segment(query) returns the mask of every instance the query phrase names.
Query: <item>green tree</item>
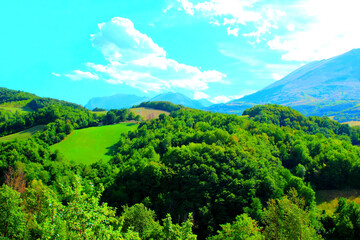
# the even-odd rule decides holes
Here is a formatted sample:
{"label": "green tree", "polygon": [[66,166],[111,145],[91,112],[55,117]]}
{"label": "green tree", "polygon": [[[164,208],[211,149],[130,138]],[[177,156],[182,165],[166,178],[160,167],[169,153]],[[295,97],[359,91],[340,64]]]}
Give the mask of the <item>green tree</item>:
{"label": "green tree", "polygon": [[292,191],[289,196],[290,197],[286,196],[280,199],[273,199],[268,202],[268,206],[265,212],[265,226],[264,235],[266,239],[311,239],[321,239],[321,237],[317,234],[315,229],[311,222],[310,214],[307,210],[303,209],[305,205],[304,201],[298,198],[296,191]]}
{"label": "green tree", "polygon": [[208,240],[259,240],[264,239],[264,238],[261,233],[261,229],[258,225],[256,221],[252,219],[246,214],[242,214],[237,216],[235,221],[233,223],[229,223],[221,225],[220,225],[222,229],[218,231],[218,235],[208,238]]}
{"label": "green tree", "polygon": [[14,190],[8,186],[4,184],[0,189],[0,236],[9,238],[14,239],[24,239],[27,233],[26,222],[25,215],[23,211],[22,199],[20,197],[20,193]]}

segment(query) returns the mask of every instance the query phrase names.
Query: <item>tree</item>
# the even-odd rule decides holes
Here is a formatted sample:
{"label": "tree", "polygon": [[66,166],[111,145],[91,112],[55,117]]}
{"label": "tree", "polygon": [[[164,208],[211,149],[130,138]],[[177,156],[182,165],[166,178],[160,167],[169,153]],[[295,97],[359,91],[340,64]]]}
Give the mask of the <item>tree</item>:
{"label": "tree", "polygon": [[302,209],[305,205],[304,201],[298,198],[296,191],[291,191],[289,196],[290,197],[286,196],[280,199],[273,199],[268,202],[268,206],[265,212],[265,226],[264,235],[266,239],[322,239],[317,234],[315,229],[311,222],[310,213],[306,210]]}
{"label": "tree", "polygon": [[159,239],[162,229],[159,223],[155,219],[156,215],[155,212],[147,208],[141,203],[140,204],[136,204],[131,207],[125,206],[122,216],[123,221],[122,232],[126,233],[129,229],[139,233],[140,239]]}
{"label": "tree", "polygon": [[208,240],[259,240],[264,239],[264,238],[261,233],[261,229],[258,225],[256,221],[252,219],[246,214],[242,214],[237,216],[235,221],[231,224],[229,223],[221,225],[219,226],[223,229],[218,231],[218,235],[208,238]]}
{"label": "tree", "polygon": [[25,215],[23,211],[22,199],[20,197],[20,193],[14,190],[5,184],[4,183],[0,189],[0,236],[10,238],[19,239],[23,239],[27,232],[26,224],[25,219]]}

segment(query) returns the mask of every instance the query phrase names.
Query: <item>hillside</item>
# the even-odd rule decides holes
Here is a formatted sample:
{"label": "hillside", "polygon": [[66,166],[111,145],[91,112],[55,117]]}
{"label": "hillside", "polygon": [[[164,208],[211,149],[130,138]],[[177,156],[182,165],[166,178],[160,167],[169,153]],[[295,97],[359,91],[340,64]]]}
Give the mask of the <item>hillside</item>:
{"label": "hillside", "polygon": [[89,164],[95,163],[101,159],[107,161],[111,159],[113,154],[112,152],[112,146],[118,142],[122,133],[127,133],[128,131],[135,130],[138,125],[133,123],[122,123],[118,124],[98,127],[94,127],[76,130],[70,135],[61,142],[51,146],[51,151],[59,151],[59,153],[64,155],[65,159],[78,163]]}
{"label": "hillside", "polygon": [[[16,130],[19,123],[46,121],[47,125],[43,131],[23,140],[0,142],[0,206],[8,215],[0,214],[0,236],[24,239],[54,238],[69,239],[101,238],[105,236],[116,239],[185,239],[198,240],[239,239],[250,239],[255,235],[257,239],[269,238],[280,231],[283,235],[282,239],[344,239],[356,239],[360,234],[360,206],[338,197],[344,196],[357,201],[357,191],[349,192],[345,189],[360,189],[360,147],[352,145],[360,142],[360,129],[338,123],[328,118],[306,117],[290,107],[275,105],[260,105],[247,110],[245,116],[214,113],[187,108],[167,102],[146,102],[139,105],[169,110],[170,114],[138,124],[117,123],[132,120],[138,121],[140,117],[128,109],[111,110],[98,116],[79,106],[54,100],[38,99],[35,106],[41,107],[31,112],[15,113],[12,118],[7,118],[11,112],[4,113],[2,122],[8,131]],[[323,198],[321,208],[334,211],[319,211],[314,192],[337,190],[337,202],[332,202],[332,198]],[[84,232],[79,231],[71,226],[81,226]],[[12,226],[10,233],[5,226]],[[274,220],[278,225],[274,228]]]}
{"label": "hillside", "polygon": [[15,140],[16,139],[20,140],[23,139],[27,139],[34,135],[36,133],[45,129],[45,125],[40,125],[36,126],[26,130],[13,134],[8,135],[3,137],[0,137],[0,142],[11,141]]}
{"label": "hillside", "polygon": [[360,102],[359,98],[360,92],[360,49],[355,49],[344,54],[328,59],[309,63],[296,70],[280,80],[255,93],[245,96],[240,99],[234,100],[222,105],[212,105],[209,110],[214,111],[240,114],[248,107],[258,104],[274,103],[293,107],[306,115],[327,116],[334,116],[336,120],[343,121],[360,120]]}

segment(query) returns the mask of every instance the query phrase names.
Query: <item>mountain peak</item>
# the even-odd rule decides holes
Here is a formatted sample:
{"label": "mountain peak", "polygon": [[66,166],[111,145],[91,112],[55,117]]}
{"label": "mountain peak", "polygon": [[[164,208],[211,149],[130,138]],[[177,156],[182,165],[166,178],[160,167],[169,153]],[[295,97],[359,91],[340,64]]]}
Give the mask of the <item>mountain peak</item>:
{"label": "mountain peak", "polygon": [[[240,113],[244,110],[244,106],[248,107],[252,105],[261,104],[272,103],[290,106],[301,111],[302,113],[307,114],[319,115],[330,114],[337,111],[344,110],[344,107],[354,107],[360,102],[359,98],[360,90],[360,49],[354,49],[341,55],[326,59],[309,63],[292,72],[280,80],[255,93],[233,101],[227,104],[226,110],[221,112],[236,112]],[[331,111],[323,109],[331,105]],[[341,101],[343,106],[338,105]],[[344,101],[347,101],[346,105]]]}

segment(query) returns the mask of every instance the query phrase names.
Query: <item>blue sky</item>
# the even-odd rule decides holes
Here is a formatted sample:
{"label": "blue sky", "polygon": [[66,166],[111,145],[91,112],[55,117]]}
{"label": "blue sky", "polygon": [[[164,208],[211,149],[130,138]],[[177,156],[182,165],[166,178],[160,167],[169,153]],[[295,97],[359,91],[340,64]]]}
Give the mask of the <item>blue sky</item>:
{"label": "blue sky", "polygon": [[360,4],[358,0],[305,0],[301,1],[269,0],[164,0],[97,0],[33,0],[0,0],[0,25],[1,29],[0,46],[0,86],[34,93],[40,96],[57,98],[85,105],[91,97],[105,96],[121,93],[154,96],[160,93],[171,91],[180,92],[192,98],[206,98],[215,103],[225,102],[259,90],[284,76],[302,65],[312,61],[331,57],[360,46],[360,32],[356,26],[360,21]]}

